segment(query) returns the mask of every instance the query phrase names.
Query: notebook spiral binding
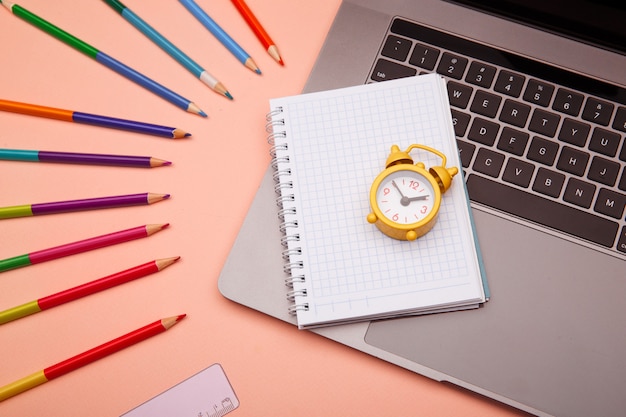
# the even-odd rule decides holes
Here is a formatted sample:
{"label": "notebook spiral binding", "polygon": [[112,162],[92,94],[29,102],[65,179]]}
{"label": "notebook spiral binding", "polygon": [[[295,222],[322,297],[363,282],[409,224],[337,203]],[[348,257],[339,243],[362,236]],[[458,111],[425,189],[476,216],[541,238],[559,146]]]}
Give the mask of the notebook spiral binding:
{"label": "notebook spiral binding", "polygon": [[279,207],[278,216],[280,222],[279,229],[282,234],[281,243],[284,248],[282,255],[284,261],[283,270],[289,276],[285,280],[285,285],[291,289],[287,293],[287,300],[292,303],[289,308],[289,313],[293,315],[300,311],[308,311],[310,305],[303,300],[307,298],[307,290],[303,286],[306,280],[302,270],[304,266],[301,256],[303,249],[299,246],[300,238],[296,216],[295,197],[293,193],[293,183],[291,179],[291,170],[289,166],[288,145],[283,142],[286,138],[285,122],[282,116],[283,111],[282,107],[278,107],[266,115],[266,122],[267,141],[270,146],[271,165],[274,170],[273,177],[276,196],[276,203]]}

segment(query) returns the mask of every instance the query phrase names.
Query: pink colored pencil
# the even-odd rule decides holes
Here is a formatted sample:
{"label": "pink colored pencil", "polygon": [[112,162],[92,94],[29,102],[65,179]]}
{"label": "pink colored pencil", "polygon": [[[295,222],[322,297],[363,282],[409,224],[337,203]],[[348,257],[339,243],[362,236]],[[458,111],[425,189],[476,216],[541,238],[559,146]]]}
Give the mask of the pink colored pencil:
{"label": "pink colored pencil", "polygon": [[166,228],[170,224],[150,224],[95,237],[42,250],[1,260],[0,261],[0,272],[44,262],[96,249],[150,236]]}

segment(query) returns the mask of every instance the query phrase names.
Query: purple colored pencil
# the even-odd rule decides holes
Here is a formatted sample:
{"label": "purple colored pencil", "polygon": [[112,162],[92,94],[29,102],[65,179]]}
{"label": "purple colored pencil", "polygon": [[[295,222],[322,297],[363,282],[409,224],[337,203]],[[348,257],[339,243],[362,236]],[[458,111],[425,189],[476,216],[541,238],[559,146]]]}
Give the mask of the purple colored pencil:
{"label": "purple colored pencil", "polygon": [[44,151],[35,151],[20,149],[4,149],[0,148],[0,160],[15,161],[40,162],[53,162],[73,164],[105,165],[131,167],[150,168],[171,165],[171,162],[149,156],[116,155],[87,153]]}
{"label": "purple colored pencil", "polygon": [[170,194],[141,193],[136,194],[94,198],[45,203],[41,203],[6,207],[0,207],[0,219],[4,219],[20,217],[27,217],[41,215],[111,208],[151,204],[169,198]]}
{"label": "purple colored pencil", "polygon": [[131,167],[143,167],[147,168],[171,165],[171,162],[156,158],[145,156],[113,155],[109,154],[74,153],[68,152],[44,151],[9,149],[4,149],[0,148],[0,160],[22,161],[33,162],[48,162],[78,164],[103,165]]}

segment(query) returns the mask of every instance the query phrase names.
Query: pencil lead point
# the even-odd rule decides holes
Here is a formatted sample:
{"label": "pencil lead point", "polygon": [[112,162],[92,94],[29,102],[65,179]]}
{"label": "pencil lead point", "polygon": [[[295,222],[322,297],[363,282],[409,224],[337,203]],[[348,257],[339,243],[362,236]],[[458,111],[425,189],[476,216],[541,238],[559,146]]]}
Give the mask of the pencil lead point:
{"label": "pencil lead point", "polygon": [[207,113],[203,112],[205,111],[200,110],[198,114],[201,116],[206,118],[207,117],[208,117]]}
{"label": "pencil lead point", "polygon": [[225,96],[231,100],[233,100],[234,99],[232,95],[231,96],[230,92],[226,91],[224,94]]}

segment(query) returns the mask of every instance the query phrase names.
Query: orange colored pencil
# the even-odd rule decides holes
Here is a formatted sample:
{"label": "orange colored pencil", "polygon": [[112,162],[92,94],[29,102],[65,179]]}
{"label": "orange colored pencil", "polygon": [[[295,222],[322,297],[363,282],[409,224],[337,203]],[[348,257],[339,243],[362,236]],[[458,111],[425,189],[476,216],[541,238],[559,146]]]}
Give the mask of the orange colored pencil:
{"label": "orange colored pencil", "polygon": [[159,320],[98,346],[75,356],[27,376],[10,384],[0,387],[0,402],[35,387],[66,374],[88,364],[89,364],[153,336],[164,332],[176,324],[187,315],[183,314],[178,316],[171,317]]}
{"label": "orange colored pencil", "polygon": [[160,271],[171,265],[180,259],[180,257],[173,257],[164,259],[154,260],[114,274],[59,292],[0,312],[0,325],[46,310],[113,287]]}
{"label": "orange colored pencil", "polygon": [[254,33],[261,42],[268,52],[276,61],[282,65],[285,65],[274,42],[253,13],[244,0],[232,0],[232,2],[250,27]]}

